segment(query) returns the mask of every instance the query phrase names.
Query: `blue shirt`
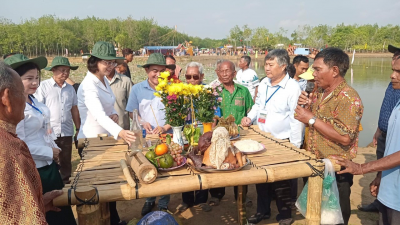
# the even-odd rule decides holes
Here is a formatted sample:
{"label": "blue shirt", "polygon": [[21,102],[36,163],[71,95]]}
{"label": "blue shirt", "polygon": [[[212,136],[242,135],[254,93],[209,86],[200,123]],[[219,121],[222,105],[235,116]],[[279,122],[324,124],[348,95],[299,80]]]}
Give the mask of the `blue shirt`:
{"label": "blue shirt", "polygon": [[396,90],[392,88],[392,83],[390,82],[386,90],[385,94],[380,111],[379,119],[378,124],[379,129],[384,132],[387,132],[388,128],[388,121],[393,109],[398,101],[400,100],[400,90]]}
{"label": "blue shirt", "polygon": [[[397,211],[400,211],[400,166],[397,166],[388,170],[382,171],[382,177],[379,190],[378,199],[381,203],[388,207]],[[389,119],[389,123],[386,141],[386,146],[384,155],[385,157],[400,151],[400,100],[395,106],[393,110]]]}
{"label": "blue shirt", "polygon": [[[162,102],[161,103],[161,98],[154,96],[155,90],[151,88],[147,79],[133,86],[130,94],[126,108],[126,111],[131,112],[135,109],[137,109],[142,120],[151,124],[153,130],[157,126],[157,122],[159,126],[163,126],[166,124],[164,106]],[[157,119],[156,123],[152,110],[152,108]]]}

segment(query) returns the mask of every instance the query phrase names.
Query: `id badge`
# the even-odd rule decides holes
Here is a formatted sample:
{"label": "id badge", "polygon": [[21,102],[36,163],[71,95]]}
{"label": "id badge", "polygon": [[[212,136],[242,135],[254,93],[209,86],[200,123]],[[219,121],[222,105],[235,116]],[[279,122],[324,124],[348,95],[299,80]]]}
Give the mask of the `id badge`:
{"label": "id badge", "polygon": [[258,123],[260,123],[265,124],[267,116],[267,111],[262,110],[259,115],[258,119]]}

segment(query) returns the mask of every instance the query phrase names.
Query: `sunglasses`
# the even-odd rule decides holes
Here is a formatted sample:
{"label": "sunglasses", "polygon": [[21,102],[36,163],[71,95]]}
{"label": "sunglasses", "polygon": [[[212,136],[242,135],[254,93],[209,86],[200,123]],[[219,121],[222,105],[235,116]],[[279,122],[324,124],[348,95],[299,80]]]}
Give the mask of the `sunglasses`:
{"label": "sunglasses", "polygon": [[198,75],[190,75],[186,74],[185,76],[186,80],[191,80],[189,79],[198,80],[200,79],[200,76]]}

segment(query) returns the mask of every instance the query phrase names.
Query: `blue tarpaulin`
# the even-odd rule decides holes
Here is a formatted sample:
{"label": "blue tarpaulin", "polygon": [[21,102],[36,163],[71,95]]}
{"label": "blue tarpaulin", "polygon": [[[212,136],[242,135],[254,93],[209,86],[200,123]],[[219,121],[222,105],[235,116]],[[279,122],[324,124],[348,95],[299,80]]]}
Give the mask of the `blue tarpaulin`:
{"label": "blue tarpaulin", "polygon": [[153,51],[162,50],[169,50],[178,48],[178,46],[144,46],[145,49]]}

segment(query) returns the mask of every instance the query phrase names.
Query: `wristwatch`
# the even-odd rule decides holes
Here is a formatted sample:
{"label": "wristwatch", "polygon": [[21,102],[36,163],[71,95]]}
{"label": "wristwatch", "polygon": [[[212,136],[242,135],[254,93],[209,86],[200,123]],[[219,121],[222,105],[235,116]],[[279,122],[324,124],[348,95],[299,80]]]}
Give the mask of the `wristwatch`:
{"label": "wristwatch", "polygon": [[312,127],[316,121],[317,117],[315,115],[314,117],[310,119],[308,123],[310,127]]}

